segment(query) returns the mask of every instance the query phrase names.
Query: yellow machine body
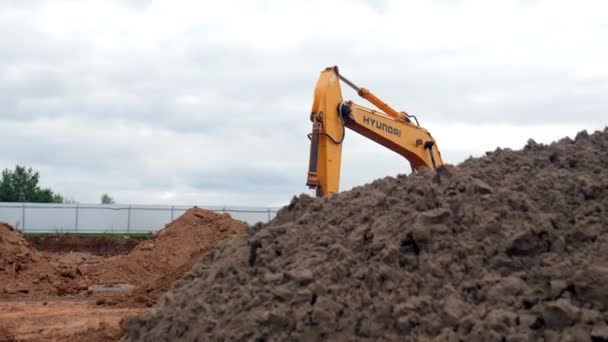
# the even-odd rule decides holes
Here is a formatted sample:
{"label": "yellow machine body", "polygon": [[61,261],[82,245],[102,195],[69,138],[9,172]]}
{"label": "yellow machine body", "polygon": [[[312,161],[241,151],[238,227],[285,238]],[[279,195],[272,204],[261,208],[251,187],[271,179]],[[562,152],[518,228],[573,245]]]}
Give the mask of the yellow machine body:
{"label": "yellow machine body", "polygon": [[[322,72],[315,88],[314,99],[310,117],[313,124],[311,137],[311,144],[307,185],[311,188],[316,189],[316,195],[320,197],[328,197],[339,191],[342,145],[345,135],[345,129],[348,128],[382,145],[406,158],[414,171],[424,167],[434,169],[440,168],[443,164],[440,152],[433,138],[427,130],[412,122],[411,118],[416,118],[404,112],[398,112],[382,101],[368,90],[363,88],[359,88],[340,74],[337,67],[329,67]],[[351,101],[344,102],[340,86],[340,79],[356,90],[358,94],[376,106],[378,110],[370,109],[356,104]]]}

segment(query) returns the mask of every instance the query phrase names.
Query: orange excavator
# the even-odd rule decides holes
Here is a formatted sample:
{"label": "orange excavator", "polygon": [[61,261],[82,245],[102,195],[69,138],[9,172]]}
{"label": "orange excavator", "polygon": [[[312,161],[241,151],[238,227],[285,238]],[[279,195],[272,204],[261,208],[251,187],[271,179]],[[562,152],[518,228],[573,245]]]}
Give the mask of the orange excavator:
{"label": "orange excavator", "polygon": [[[398,112],[377,97],[365,88],[360,88],[340,74],[337,66],[332,66],[322,71],[314,92],[314,99],[310,118],[312,122],[312,132],[309,136],[311,143],[308,176],[306,184],[312,189],[316,189],[316,197],[328,197],[339,191],[342,144],[344,140],[346,127],[382,145],[406,158],[410,163],[413,172],[423,168],[437,169],[444,165],[435,141],[429,132],[418,124],[417,118],[404,111]],[[370,109],[343,99],[339,81],[343,82],[355,90],[359,95],[374,105],[378,110]]]}

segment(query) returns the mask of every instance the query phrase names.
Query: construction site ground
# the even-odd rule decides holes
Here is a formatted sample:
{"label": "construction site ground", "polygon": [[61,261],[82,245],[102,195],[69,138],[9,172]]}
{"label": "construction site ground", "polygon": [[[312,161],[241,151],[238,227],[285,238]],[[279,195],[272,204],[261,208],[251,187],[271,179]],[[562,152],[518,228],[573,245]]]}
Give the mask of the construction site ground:
{"label": "construction site ground", "polygon": [[191,267],[195,260],[205,253],[219,241],[243,232],[245,224],[230,217],[201,209],[193,208],[147,240],[113,236],[81,236],[73,235],[51,236],[36,236],[31,242],[9,225],[0,223],[0,341],[117,341],[121,335],[121,324],[126,318],[140,315],[145,312]]}
{"label": "construction site ground", "polygon": [[591,134],[583,132],[547,145],[531,141],[521,150],[499,149],[436,172],[428,171],[380,179],[327,199],[298,195],[271,222],[246,228],[244,223],[200,209],[192,209],[146,241],[142,241],[126,254],[100,257],[87,252],[59,253],[39,252],[14,229],[0,223],[0,341],[229,341],[570,341],[608,341],[608,128]]}
{"label": "construction site ground", "polygon": [[121,333],[120,324],[123,318],[142,314],[147,308],[129,307],[112,307],[96,305],[95,300],[77,299],[50,298],[43,301],[0,301],[0,318],[3,328],[0,332],[0,341],[113,341],[118,339]]}

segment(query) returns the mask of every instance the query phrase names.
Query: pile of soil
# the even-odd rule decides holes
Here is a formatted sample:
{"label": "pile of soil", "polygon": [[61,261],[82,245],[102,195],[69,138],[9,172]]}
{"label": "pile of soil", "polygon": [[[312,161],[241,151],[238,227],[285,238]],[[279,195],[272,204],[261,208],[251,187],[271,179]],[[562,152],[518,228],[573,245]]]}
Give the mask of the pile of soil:
{"label": "pile of soil", "polygon": [[20,295],[30,298],[43,297],[49,295],[55,295],[74,294],[82,290],[86,290],[89,284],[77,267],[59,263],[52,258],[36,251],[22,235],[10,225],[0,222],[0,297]]}
{"label": "pile of soil", "polygon": [[[30,299],[39,299],[57,295],[87,294],[86,290],[93,284],[104,284],[127,283],[136,286],[136,295],[130,294],[125,298],[117,298],[108,302],[116,304],[131,305],[133,301],[150,306],[155,303],[158,297],[173,286],[176,280],[191,268],[194,262],[219,241],[243,232],[246,226],[244,222],[234,220],[227,214],[220,214],[198,208],[192,208],[154,235],[153,239],[143,241],[135,246],[130,253],[104,257],[82,252],[58,253],[40,252],[16,230],[8,224],[0,223],[0,297],[13,297],[18,296]],[[95,248],[96,242],[91,240],[87,247]],[[99,246],[106,246],[105,241],[98,241]],[[80,242],[84,240],[73,238]]]}
{"label": "pile of soil", "polygon": [[222,243],[204,258],[164,296],[154,313],[127,323],[125,341],[216,340],[418,340],[473,341],[608,341],[608,151],[608,129],[591,135],[581,131],[574,140],[566,138],[547,146],[530,141],[521,151],[498,149],[481,158],[470,159],[455,167],[449,165],[442,173],[424,172],[408,176],[388,177],[337,195],[329,200],[311,198],[303,195],[293,200],[270,224],[252,227],[247,235]]}
{"label": "pile of soil", "polygon": [[143,304],[152,305],[158,297],[172,287],[176,280],[183,276],[201,256],[206,253],[220,241],[244,232],[246,226],[244,222],[232,219],[229,214],[221,214],[195,207],[188,210],[181,216],[156,233],[153,239],[143,241],[128,254],[115,256],[101,260],[97,260],[99,264],[90,264],[85,267],[86,274],[101,283],[130,283],[136,285],[137,289],[135,294],[129,297]]}

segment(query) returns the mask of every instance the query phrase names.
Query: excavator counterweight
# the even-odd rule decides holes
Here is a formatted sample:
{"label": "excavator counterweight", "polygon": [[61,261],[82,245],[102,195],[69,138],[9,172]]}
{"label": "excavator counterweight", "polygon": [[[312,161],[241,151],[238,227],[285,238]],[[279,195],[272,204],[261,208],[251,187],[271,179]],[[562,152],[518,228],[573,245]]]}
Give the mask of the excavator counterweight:
{"label": "excavator counterweight", "polygon": [[[406,158],[414,171],[424,168],[436,169],[442,166],[443,162],[435,141],[427,130],[419,126],[416,118],[405,112],[398,112],[377,97],[367,89],[358,87],[339,73],[338,66],[326,68],[322,73],[315,88],[314,97],[310,118],[312,122],[311,145],[307,185],[311,188],[315,188],[317,197],[328,197],[339,191],[339,183],[341,162],[342,144],[344,140],[346,127],[382,145]],[[361,106],[350,101],[343,101],[340,85],[340,80],[355,90],[362,97],[378,108],[378,110],[371,109]]]}

